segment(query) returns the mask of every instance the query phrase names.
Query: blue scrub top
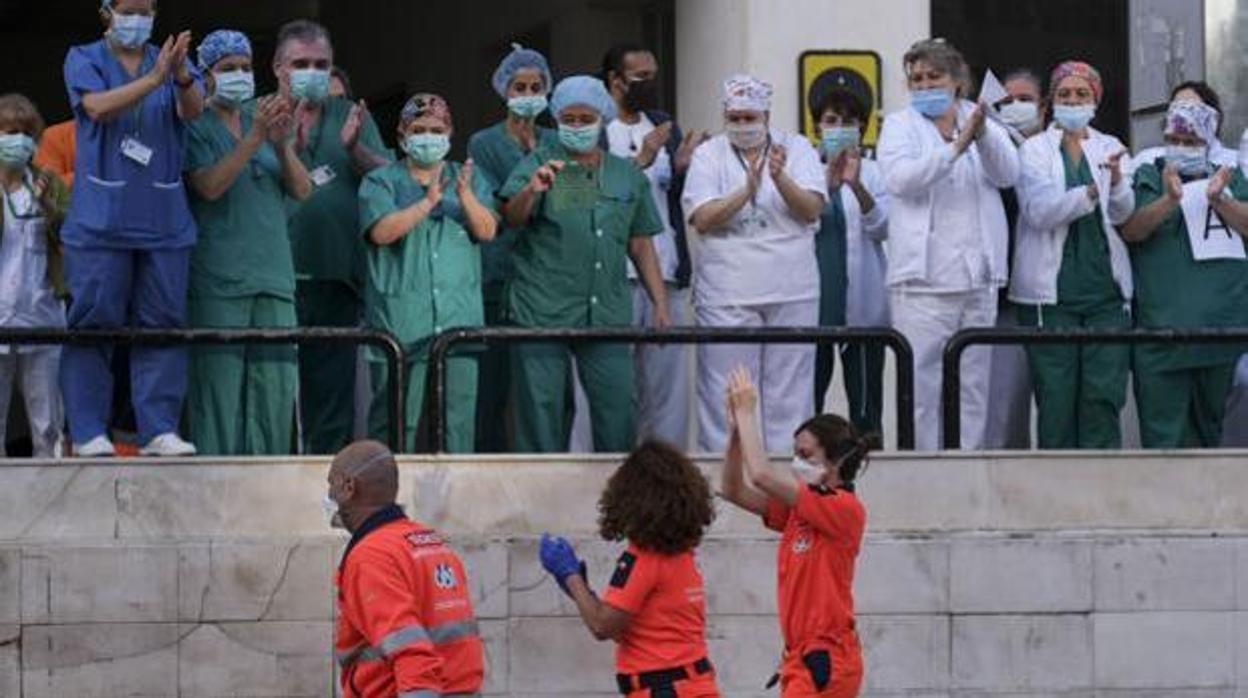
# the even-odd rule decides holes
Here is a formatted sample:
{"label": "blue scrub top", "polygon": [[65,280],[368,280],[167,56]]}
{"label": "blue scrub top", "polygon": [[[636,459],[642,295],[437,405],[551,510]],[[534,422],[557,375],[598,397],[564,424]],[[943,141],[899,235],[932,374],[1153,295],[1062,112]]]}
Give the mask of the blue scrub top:
{"label": "blue scrub top", "polygon": [[[78,247],[99,247],[119,249],[167,249],[193,246],[197,237],[182,179],[185,129],[176,109],[177,89],[172,77],[120,117],[107,122],[92,121],[81,106],[85,94],[111,90],[133,81],[103,38],[95,43],[70,48],[65,62],[64,77],[76,124],[75,184],[71,204],[61,235],[65,244]],[[146,167],[123,155],[122,144],[130,137],[153,151]],[[139,76],[151,70],[159,53],[157,46],[146,44]],[[187,62],[199,90],[203,90],[199,74]]]}

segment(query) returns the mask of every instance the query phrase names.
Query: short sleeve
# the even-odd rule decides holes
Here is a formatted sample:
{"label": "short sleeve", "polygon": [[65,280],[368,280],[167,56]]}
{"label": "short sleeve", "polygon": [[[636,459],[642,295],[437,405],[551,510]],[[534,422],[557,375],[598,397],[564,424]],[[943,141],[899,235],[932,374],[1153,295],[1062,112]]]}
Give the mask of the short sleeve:
{"label": "short sleeve", "polygon": [[683,214],[687,222],[699,208],[710,201],[720,198],[723,194],[717,186],[716,168],[713,148],[718,147],[714,140],[702,144],[695,149],[685,178],[682,199]]}
{"label": "short sleeve", "polygon": [[384,175],[388,168],[380,168],[372,171],[362,180],[358,194],[360,233],[367,239],[372,228],[378,221],[399,209],[395,189]]}
{"label": "short sleeve", "polygon": [[662,233],[665,228],[652,195],[648,178],[638,169],[635,173],[633,191],[640,203],[635,209],[632,222],[628,231],[631,237],[646,236],[652,236]]}
{"label": "short sleeve", "polygon": [[630,614],[638,614],[658,581],[657,557],[631,547],[619,557],[604,595],[604,603]]}
{"label": "short sleeve", "polygon": [[109,87],[102,67],[95,62],[86,47],[76,46],[69,49],[64,66],[64,78],[70,104],[72,109],[78,111],[81,105],[82,99],[86,94],[104,91]]}
{"label": "short sleeve", "polygon": [[541,163],[538,152],[534,152],[522,159],[510,173],[498,194],[499,199],[506,201],[517,195],[527,184]]}
{"label": "short sleeve", "polygon": [[780,500],[773,498],[768,498],[765,511],[762,516],[764,524],[768,529],[779,532],[784,531],[791,513],[791,508],[786,505]]}
{"label": "short sleeve", "polygon": [[791,177],[801,188],[818,194],[827,201],[827,182],[823,166],[817,152],[803,136],[796,135],[788,138],[789,150],[788,156],[790,161],[788,169]]}
{"label": "short sleeve", "polygon": [[360,138],[364,145],[375,154],[389,162],[394,162],[393,154],[383,141],[376,123],[371,114],[367,114],[363,122]]}
{"label": "short sleeve", "polygon": [[1155,164],[1149,163],[1140,166],[1134,173],[1133,186],[1135,194],[1135,208],[1139,209],[1156,201],[1161,195],[1161,174]]}
{"label": "short sleeve", "polygon": [[853,495],[842,490],[823,491],[813,486],[808,486],[799,489],[794,509],[795,516],[820,532],[831,537],[839,542],[857,544],[861,537],[865,523],[865,514],[860,503]]}
{"label": "short sleeve", "polygon": [[[215,151],[211,136],[205,124],[200,119],[188,125],[185,153],[184,171],[193,172],[213,165],[222,157]],[[210,114],[205,113],[206,118],[216,118]]]}

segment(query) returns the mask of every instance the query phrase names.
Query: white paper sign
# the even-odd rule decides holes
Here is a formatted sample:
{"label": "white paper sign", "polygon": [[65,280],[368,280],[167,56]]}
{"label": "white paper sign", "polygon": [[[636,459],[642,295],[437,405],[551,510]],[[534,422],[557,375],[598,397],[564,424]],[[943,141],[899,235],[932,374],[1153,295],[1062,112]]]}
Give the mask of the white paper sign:
{"label": "white paper sign", "polygon": [[1194,259],[1199,262],[1216,259],[1247,259],[1243,240],[1236,232],[1225,225],[1208,204],[1207,192],[1209,180],[1205,179],[1184,184],[1181,206]]}
{"label": "white paper sign", "polygon": [[1009,95],[1004,86],[990,69],[986,71],[978,101],[991,106],[1002,100],[1007,98]]}

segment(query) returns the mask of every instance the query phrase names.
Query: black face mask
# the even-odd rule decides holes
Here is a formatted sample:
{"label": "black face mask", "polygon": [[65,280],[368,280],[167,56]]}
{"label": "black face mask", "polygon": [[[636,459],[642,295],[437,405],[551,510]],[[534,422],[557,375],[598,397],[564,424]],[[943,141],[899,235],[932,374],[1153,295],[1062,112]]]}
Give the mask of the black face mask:
{"label": "black face mask", "polygon": [[627,81],[627,90],[624,96],[624,103],[630,111],[639,112],[654,109],[658,104],[658,85],[656,80],[652,78],[643,80]]}

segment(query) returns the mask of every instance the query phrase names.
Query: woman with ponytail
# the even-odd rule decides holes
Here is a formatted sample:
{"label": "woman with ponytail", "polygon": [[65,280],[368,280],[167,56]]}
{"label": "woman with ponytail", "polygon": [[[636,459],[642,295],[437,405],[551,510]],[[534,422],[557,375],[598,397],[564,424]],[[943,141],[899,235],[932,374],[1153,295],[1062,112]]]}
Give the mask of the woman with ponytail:
{"label": "woman with ponytail", "polygon": [[855,627],[852,587],[855,564],[864,534],[866,511],[854,492],[856,478],[866,464],[869,452],[879,447],[878,437],[861,435],[851,423],[837,415],[819,415],[803,423],[794,434],[794,458],[790,473],[772,465],[763,448],[757,414],[758,394],[745,369],[740,367],[730,376],[727,400],[731,428],[722,477],[722,496],[736,505],[761,516],[766,527],[782,533],[778,555],[778,595],[780,622],[785,644],[783,661],[778,677],[784,698],[828,697],[849,698],[858,695],[864,677],[861,649]]}

